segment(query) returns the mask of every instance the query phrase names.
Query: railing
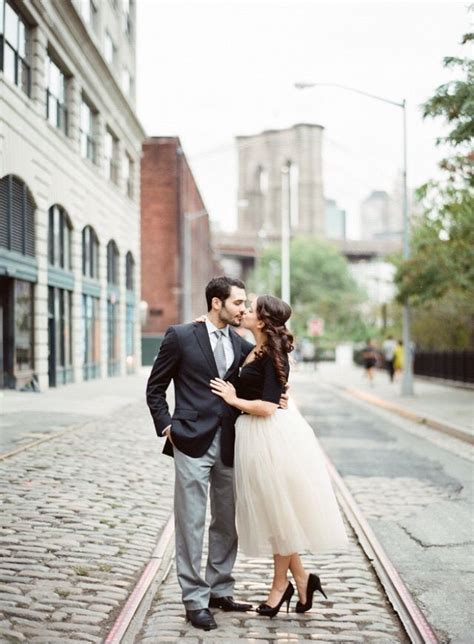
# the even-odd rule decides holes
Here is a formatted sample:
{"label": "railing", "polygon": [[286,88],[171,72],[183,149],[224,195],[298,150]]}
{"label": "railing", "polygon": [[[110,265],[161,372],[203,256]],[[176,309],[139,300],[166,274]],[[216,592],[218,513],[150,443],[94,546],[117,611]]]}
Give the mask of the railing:
{"label": "railing", "polygon": [[469,349],[465,350],[437,351],[416,351],[414,359],[414,371],[415,375],[424,376],[458,382],[474,384],[474,349]]}

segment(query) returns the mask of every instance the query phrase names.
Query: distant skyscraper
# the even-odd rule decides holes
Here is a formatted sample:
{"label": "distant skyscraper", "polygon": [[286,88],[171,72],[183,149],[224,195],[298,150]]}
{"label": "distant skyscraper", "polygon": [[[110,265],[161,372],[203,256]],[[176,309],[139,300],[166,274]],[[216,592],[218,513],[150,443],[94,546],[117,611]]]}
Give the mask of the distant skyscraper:
{"label": "distant skyscraper", "polygon": [[325,218],[325,235],[328,239],[335,240],[342,240],[346,238],[346,212],[338,207],[337,202],[331,199],[326,199]]}
{"label": "distant skyscraper", "polygon": [[300,233],[325,235],[325,215],[323,191],[321,147],[323,130],[322,126],[311,124],[297,124],[290,128],[279,130],[269,130],[253,136],[237,136],[239,167],[238,206],[239,233],[256,235],[262,230],[269,239],[280,236],[281,220],[282,167],[288,168],[289,176],[291,223],[293,233]]}
{"label": "distant skyscraper", "polygon": [[361,230],[362,239],[368,240],[381,239],[396,239],[400,238],[402,233],[401,218],[401,207],[398,199],[395,199],[385,191],[375,190],[362,202],[360,210]]}

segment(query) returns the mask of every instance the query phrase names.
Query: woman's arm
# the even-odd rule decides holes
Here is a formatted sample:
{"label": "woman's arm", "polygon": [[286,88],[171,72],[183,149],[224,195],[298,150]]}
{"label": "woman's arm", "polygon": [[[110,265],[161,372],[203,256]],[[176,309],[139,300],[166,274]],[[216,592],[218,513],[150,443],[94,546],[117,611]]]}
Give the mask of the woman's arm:
{"label": "woman's arm", "polygon": [[247,400],[237,397],[235,388],[232,384],[223,380],[217,378],[210,381],[211,390],[217,395],[224,399],[226,403],[246,413],[253,415],[265,417],[270,416],[278,409],[278,404],[261,400]]}

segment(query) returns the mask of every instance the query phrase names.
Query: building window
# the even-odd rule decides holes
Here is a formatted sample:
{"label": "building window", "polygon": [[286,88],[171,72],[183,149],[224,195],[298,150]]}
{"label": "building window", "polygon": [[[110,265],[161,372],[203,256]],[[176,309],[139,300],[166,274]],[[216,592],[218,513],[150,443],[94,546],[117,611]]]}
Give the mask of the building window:
{"label": "building window", "polygon": [[66,105],[66,84],[67,80],[65,74],[60,68],[52,59],[48,53],[46,56],[46,82],[47,86],[46,95],[46,115],[49,122],[55,127],[61,130],[67,135],[68,122],[67,117],[68,117]]}
{"label": "building window", "polygon": [[29,55],[28,49],[29,41],[29,30],[27,25],[21,16],[8,0],[0,0],[0,67],[7,79],[19,87],[29,96],[31,91],[31,69],[28,63]]}
{"label": "building window", "polygon": [[85,381],[100,376],[100,323],[99,310],[100,302],[98,298],[89,295],[83,294],[82,299],[83,335],[83,376]]}
{"label": "building window", "polygon": [[117,286],[119,283],[119,273],[118,269],[119,259],[119,254],[117,246],[114,240],[111,240],[107,246],[107,280],[108,284]]}
{"label": "building window", "polygon": [[117,50],[114,42],[109,32],[106,32],[105,36],[104,45],[104,56],[107,63],[112,66],[114,65],[116,58]]}
{"label": "building window", "polygon": [[28,371],[33,370],[33,287],[31,283],[20,280],[15,280],[14,292],[15,310],[14,322],[15,328],[14,332],[15,344],[15,373],[23,371]]}
{"label": "building window", "polygon": [[82,98],[80,117],[80,129],[81,151],[82,157],[90,160],[95,163],[96,159],[96,153],[94,135],[95,113],[89,104]]}
{"label": "building window", "polygon": [[33,200],[25,183],[12,175],[7,175],[0,180],[0,247],[25,255],[35,257],[35,208]]}
{"label": "building window", "polygon": [[297,228],[299,224],[299,168],[297,164],[288,162],[289,174],[290,206],[290,222],[292,228]]}
{"label": "building window", "polygon": [[94,29],[96,28],[97,9],[93,0],[76,0],[77,5],[81,16],[86,24]]}
{"label": "building window", "polygon": [[49,349],[48,364],[49,386],[54,387],[61,384],[65,384],[72,381],[73,377],[72,362],[73,351],[72,336],[72,294],[70,291],[49,286],[48,289],[48,343]]}
{"label": "building window", "polygon": [[135,370],[135,307],[131,304],[127,304],[126,309],[126,323],[125,333],[126,355],[126,367],[127,373],[133,373]]}
{"label": "building window", "polygon": [[259,166],[257,170],[257,188],[259,193],[264,196],[268,195],[269,183],[269,178],[268,171],[261,166]]}
{"label": "building window", "polygon": [[124,67],[122,70],[122,87],[124,94],[128,97],[130,97],[131,93],[131,77],[130,73],[128,69]]}
{"label": "building window", "polygon": [[86,226],[82,232],[82,272],[84,276],[95,279],[99,279],[99,245],[97,236],[94,230],[91,226]]}
{"label": "building window", "polygon": [[123,163],[123,174],[125,187],[125,191],[128,197],[133,198],[133,179],[134,169],[133,162],[131,158],[127,153],[125,156]]}
{"label": "building window", "polygon": [[108,179],[117,184],[118,182],[118,139],[113,135],[111,131],[107,129],[105,134],[104,145],[105,168],[106,176]]}
{"label": "building window", "polygon": [[135,285],[135,264],[132,253],[129,251],[126,255],[126,290],[130,291],[134,291]]}
{"label": "building window", "polygon": [[108,343],[107,349],[108,359],[108,375],[113,376],[118,375],[120,371],[120,364],[119,360],[120,348],[119,319],[119,303],[114,296],[108,298],[107,307],[107,321]]}
{"label": "building window", "polygon": [[71,255],[71,239],[72,229],[69,218],[63,208],[57,205],[53,205],[49,210],[48,241],[48,260],[49,264],[68,270],[72,270]]}
{"label": "building window", "polygon": [[131,0],[122,0],[122,24],[123,30],[128,36],[130,39],[132,36],[132,31],[131,8]]}

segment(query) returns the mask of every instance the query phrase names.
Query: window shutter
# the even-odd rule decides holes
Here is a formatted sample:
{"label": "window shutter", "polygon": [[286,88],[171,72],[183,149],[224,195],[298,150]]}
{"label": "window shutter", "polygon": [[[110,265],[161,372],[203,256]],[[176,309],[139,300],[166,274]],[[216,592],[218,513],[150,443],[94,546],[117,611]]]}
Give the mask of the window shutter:
{"label": "window shutter", "polygon": [[10,250],[23,254],[23,241],[25,232],[24,229],[23,213],[24,197],[23,184],[14,177],[11,184],[12,188],[11,195],[11,246]]}
{"label": "window shutter", "polygon": [[9,178],[10,177],[6,176],[1,179],[0,184],[0,247],[4,248],[8,248],[8,218],[10,217],[10,213],[8,211],[8,192]]}

